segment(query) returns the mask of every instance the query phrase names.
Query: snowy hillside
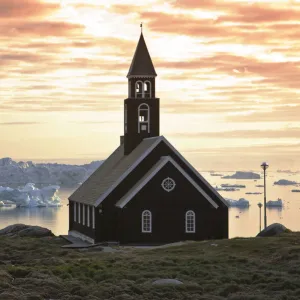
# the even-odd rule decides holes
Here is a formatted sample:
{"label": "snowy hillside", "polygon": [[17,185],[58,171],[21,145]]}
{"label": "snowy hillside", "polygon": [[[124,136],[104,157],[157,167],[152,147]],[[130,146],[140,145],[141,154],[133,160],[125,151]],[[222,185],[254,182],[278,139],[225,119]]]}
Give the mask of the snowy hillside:
{"label": "snowy hillside", "polygon": [[89,164],[81,165],[72,165],[52,163],[34,163],[30,161],[26,162],[18,162],[14,161],[10,158],[2,158],[0,161],[0,185],[4,186],[8,186],[12,184],[27,184],[28,182],[36,184],[44,184],[59,185],[62,187],[73,187],[86,180],[100,165],[103,161],[94,161]]}

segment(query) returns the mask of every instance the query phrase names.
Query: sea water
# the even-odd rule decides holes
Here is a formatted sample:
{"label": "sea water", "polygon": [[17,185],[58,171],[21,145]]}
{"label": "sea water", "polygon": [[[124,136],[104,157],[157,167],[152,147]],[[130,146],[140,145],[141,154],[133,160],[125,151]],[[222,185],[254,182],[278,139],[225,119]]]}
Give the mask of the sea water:
{"label": "sea water", "polygon": [[[201,172],[202,176],[213,186],[224,184],[238,184],[245,185],[247,188],[242,188],[238,191],[218,191],[224,197],[236,200],[243,198],[249,200],[250,204],[249,208],[229,208],[229,237],[248,237],[255,236],[259,231],[259,211],[258,202],[263,203],[264,195],[263,196],[264,187],[256,187],[256,185],[263,185],[263,177],[257,181],[249,180],[223,179],[217,176],[211,176],[209,172]],[[68,211],[68,198],[76,188],[70,189],[61,188],[58,193],[62,201],[63,207],[48,207],[32,208],[0,207],[0,229],[12,224],[21,223],[31,225],[37,225],[51,229],[54,234],[67,234],[69,221]],[[292,189],[300,189],[300,187],[290,186],[283,186],[273,185],[274,182],[283,179],[300,182],[300,174],[293,174],[272,172],[268,172],[266,183],[267,200],[276,200],[281,197],[284,204],[283,208],[267,208],[267,224],[278,222],[295,231],[300,231],[300,193],[291,192]],[[263,192],[259,195],[247,195],[246,192]],[[261,226],[264,227],[263,212],[263,206],[261,212]],[[226,175],[234,174],[232,172],[217,172]]]}

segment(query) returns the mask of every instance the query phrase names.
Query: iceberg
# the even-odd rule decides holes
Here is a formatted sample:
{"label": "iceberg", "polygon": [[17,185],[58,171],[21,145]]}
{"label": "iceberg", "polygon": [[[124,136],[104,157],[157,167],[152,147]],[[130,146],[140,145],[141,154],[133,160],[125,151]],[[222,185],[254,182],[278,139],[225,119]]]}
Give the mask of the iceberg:
{"label": "iceberg", "polygon": [[278,198],[277,200],[271,200],[266,203],[266,206],[269,207],[283,207],[283,204],[282,199]]}
{"label": "iceberg", "polygon": [[61,201],[57,193],[60,187],[55,185],[44,187],[40,189],[36,188],[34,183],[28,183],[22,188],[13,189],[9,187],[4,187],[0,186],[0,200],[3,205],[0,204],[0,206],[7,206],[9,202],[10,204],[14,204],[18,207],[55,207],[62,206]]}
{"label": "iceberg", "polygon": [[236,171],[236,173],[232,175],[223,176],[222,179],[260,179],[260,175],[256,173],[252,172],[246,172],[240,171]]}
{"label": "iceberg", "polygon": [[274,181],[274,185],[285,185],[283,186],[292,185],[297,185],[297,182],[293,181],[290,181],[285,179],[281,179],[279,180],[275,182]]}
{"label": "iceberg", "polygon": [[0,158],[0,184],[7,186],[18,184],[25,184],[29,182],[39,184],[59,185],[65,187],[76,187],[79,183],[84,181],[101,165],[102,161],[94,161],[88,164],[80,165],[73,165],[53,163],[33,163],[32,161],[22,162],[24,161],[17,162],[8,157],[6,158]]}
{"label": "iceberg", "polygon": [[240,198],[239,200],[232,200],[234,199],[225,198],[225,199],[231,208],[232,207],[243,207],[245,208],[250,206],[249,201],[244,198]]}

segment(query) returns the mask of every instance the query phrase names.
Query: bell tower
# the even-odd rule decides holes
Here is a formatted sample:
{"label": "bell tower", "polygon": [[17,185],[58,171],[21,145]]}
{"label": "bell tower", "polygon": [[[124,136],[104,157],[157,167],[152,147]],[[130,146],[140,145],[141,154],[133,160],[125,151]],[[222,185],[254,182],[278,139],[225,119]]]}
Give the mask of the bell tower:
{"label": "bell tower", "polygon": [[126,155],[130,153],[133,149],[137,147],[144,138],[159,136],[159,98],[155,98],[155,77],[157,76],[143,36],[142,31],[140,37],[127,77],[128,79],[128,98],[124,100],[124,154]]}

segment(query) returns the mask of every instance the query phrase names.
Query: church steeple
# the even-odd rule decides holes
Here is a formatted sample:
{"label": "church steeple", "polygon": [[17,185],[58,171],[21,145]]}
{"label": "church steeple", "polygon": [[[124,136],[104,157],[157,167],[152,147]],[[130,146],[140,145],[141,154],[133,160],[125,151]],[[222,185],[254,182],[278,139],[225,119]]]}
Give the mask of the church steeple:
{"label": "church steeple", "polygon": [[128,154],[145,138],[159,136],[159,98],[155,98],[155,77],[157,76],[149,53],[144,38],[142,31],[133,58],[127,77],[128,79],[128,97],[124,102],[124,154]]}
{"label": "church steeple", "polygon": [[143,36],[143,35],[142,31],[140,37],[137,47],[128,73],[127,78],[140,75],[144,76],[148,75],[149,76],[157,76],[149,53]]}

